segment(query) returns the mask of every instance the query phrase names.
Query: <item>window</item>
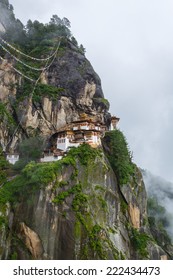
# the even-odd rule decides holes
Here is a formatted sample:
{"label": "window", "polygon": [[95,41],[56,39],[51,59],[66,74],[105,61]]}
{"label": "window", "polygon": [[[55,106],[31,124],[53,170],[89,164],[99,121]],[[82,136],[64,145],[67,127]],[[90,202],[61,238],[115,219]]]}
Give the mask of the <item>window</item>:
{"label": "window", "polygon": [[65,140],[67,139],[58,139],[58,143],[65,143]]}

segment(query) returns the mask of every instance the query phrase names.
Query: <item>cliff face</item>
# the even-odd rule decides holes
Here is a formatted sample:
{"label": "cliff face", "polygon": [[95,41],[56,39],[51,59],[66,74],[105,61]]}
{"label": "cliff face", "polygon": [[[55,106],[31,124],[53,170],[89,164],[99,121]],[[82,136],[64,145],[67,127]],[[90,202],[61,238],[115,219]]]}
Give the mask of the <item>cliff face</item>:
{"label": "cliff face", "polygon": [[[151,226],[147,211],[147,196],[141,173],[137,167],[133,164],[125,142],[120,132],[105,135],[100,149],[94,149],[85,144],[71,150],[60,161],[49,163],[41,163],[31,162],[16,174],[13,169],[9,172],[4,159],[0,161],[0,200],[0,259],[171,259],[173,255],[173,249],[170,241],[164,238],[164,244],[158,241],[157,234]],[[85,113],[90,117],[109,126],[110,122],[109,103],[104,97],[101,86],[101,82],[82,50],[65,37],[61,42],[58,52],[50,67],[42,73],[38,84],[31,82],[15,71],[14,66],[25,75],[37,80],[39,76],[28,70],[13,59],[1,49],[0,70],[0,147],[5,151],[17,151],[20,143],[26,138],[30,139],[34,136],[40,136],[48,140],[56,133],[58,129],[71,122],[79,119],[80,113]],[[45,49],[49,54],[52,49],[52,43],[43,49],[42,45],[31,51],[31,55],[39,54],[39,57],[45,56]],[[4,154],[0,151],[1,159]],[[9,5],[8,10],[12,11]]]}
{"label": "cliff face", "polygon": [[[6,197],[7,200],[11,201],[10,206],[5,204],[5,199],[3,208],[1,202],[0,255],[2,259],[16,258],[17,259],[159,259],[170,258],[170,252],[165,252],[161,247],[157,245],[151,234],[148,222],[146,204],[146,192],[140,171],[136,167],[135,176],[135,186],[133,178],[129,183],[119,188],[116,177],[108,161],[102,151],[95,150],[84,145],[79,148],[77,153],[72,152],[59,162],[47,164],[42,164],[30,163],[23,171],[21,176],[8,183],[7,188],[8,192],[1,192],[1,196]],[[13,189],[12,193],[8,196],[12,187]]]}
{"label": "cliff face", "polygon": [[[43,85],[43,92],[37,94],[37,90],[32,93],[34,85],[26,83],[10,66],[15,63],[9,60],[1,61],[0,66],[0,100],[10,113],[13,119],[13,125],[7,117],[1,118],[0,139],[1,146],[5,149],[10,150],[16,149],[18,142],[24,137],[38,134],[42,136],[49,137],[65,124],[78,119],[81,112],[89,114],[91,116],[95,116],[97,120],[109,122],[110,117],[108,113],[109,105],[108,101],[104,97],[102,92],[100,79],[93,69],[90,63],[80,51],[71,43],[67,41],[65,46],[61,48],[54,62],[49,69],[43,73],[40,80]],[[50,93],[50,87],[57,93],[52,96]]]}

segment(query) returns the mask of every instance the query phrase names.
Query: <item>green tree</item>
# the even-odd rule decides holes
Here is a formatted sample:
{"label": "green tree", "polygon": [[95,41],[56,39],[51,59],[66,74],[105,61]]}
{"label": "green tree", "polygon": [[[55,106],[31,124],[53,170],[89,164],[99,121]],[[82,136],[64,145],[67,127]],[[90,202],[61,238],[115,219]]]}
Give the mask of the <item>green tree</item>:
{"label": "green tree", "polygon": [[71,37],[71,42],[76,46],[78,47],[78,43],[74,36]]}
{"label": "green tree", "polygon": [[28,138],[24,140],[19,144],[19,148],[20,160],[15,164],[14,169],[19,170],[23,169],[25,165],[31,161],[36,161],[40,159],[42,155],[45,144],[45,143],[44,139],[38,136],[34,137]]}
{"label": "green tree", "polygon": [[9,164],[7,160],[6,160],[2,150],[0,147],[0,186],[6,181],[7,175],[7,169],[9,168]]}
{"label": "green tree", "polygon": [[68,20],[65,16],[62,20],[63,25],[67,27],[67,28],[71,28],[71,24],[69,20]]}
{"label": "green tree", "polygon": [[52,19],[51,17],[49,24],[58,25],[56,26],[61,25],[62,25],[62,20],[57,16],[59,15],[52,15]]}
{"label": "green tree", "polygon": [[31,161],[32,160],[37,160],[41,157],[44,147],[44,141],[41,137],[37,136],[35,137],[29,138],[22,141],[19,145],[19,151],[21,158],[23,158],[27,160],[27,162]]}
{"label": "green tree", "polygon": [[79,46],[79,50],[84,54],[85,54],[86,50],[82,44]]}

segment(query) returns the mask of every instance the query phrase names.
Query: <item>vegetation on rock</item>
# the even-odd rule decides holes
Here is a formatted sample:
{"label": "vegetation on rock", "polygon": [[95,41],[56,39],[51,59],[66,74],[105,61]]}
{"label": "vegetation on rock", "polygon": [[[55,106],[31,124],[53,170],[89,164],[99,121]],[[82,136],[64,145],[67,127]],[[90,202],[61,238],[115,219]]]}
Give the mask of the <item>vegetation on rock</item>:
{"label": "vegetation on rock", "polygon": [[[9,182],[4,185],[0,190],[0,204],[1,202],[5,203],[9,201],[14,201],[20,199],[21,196],[26,194],[34,189],[34,190],[38,189],[42,186],[46,186],[49,182],[55,182],[58,173],[61,169],[63,165],[70,165],[74,167],[76,166],[76,162],[77,158],[81,163],[81,164],[86,165],[89,159],[95,159],[96,156],[100,155],[100,151],[91,147],[87,144],[83,144],[77,148],[73,148],[68,152],[67,156],[60,160],[56,162],[46,163],[37,163],[33,161],[39,158],[42,151],[41,144],[42,146],[42,140],[37,137],[35,138],[30,138],[23,141],[20,146],[20,150],[22,159],[25,163],[24,169],[21,171],[19,175]],[[2,175],[2,182],[6,177],[5,172],[5,168],[7,164],[6,160],[2,157],[1,161]],[[27,166],[26,163],[29,162]],[[20,160],[19,163],[20,166]]]}
{"label": "vegetation on rock", "polygon": [[19,170],[23,169],[26,164],[32,161],[36,161],[40,159],[42,155],[45,144],[45,142],[43,138],[39,136],[35,136],[24,139],[21,143],[20,142],[18,149],[20,156],[20,157],[19,161],[17,161],[14,167],[15,170]]}
{"label": "vegetation on rock", "polygon": [[148,258],[148,252],[147,247],[148,241],[151,241],[151,237],[146,234],[147,233],[142,233],[138,230],[134,228],[131,228],[131,240],[133,245],[135,249],[139,254],[142,259]]}
{"label": "vegetation on rock", "polygon": [[8,128],[11,129],[15,126],[15,122],[14,119],[10,113],[7,108],[8,103],[0,103],[0,124],[2,124],[2,123],[7,125]]}
{"label": "vegetation on rock", "polygon": [[108,111],[110,107],[110,104],[108,100],[104,98],[94,98],[94,102],[99,105],[104,105],[107,109]]}
{"label": "vegetation on rock", "polygon": [[24,50],[28,50],[33,53],[33,52],[37,51],[40,55],[45,47],[50,47],[54,46],[57,37],[61,37],[69,39],[78,47],[80,52],[86,51],[82,45],[78,46],[76,39],[72,35],[70,29],[71,25],[69,20],[65,17],[61,19],[58,15],[52,15],[49,22],[45,24],[41,23],[37,20],[33,21],[30,20],[29,19],[25,27],[19,20],[15,18],[13,6],[9,4],[9,0],[1,0],[0,5],[0,15],[1,21],[6,31],[2,36],[7,40],[11,42]]}
{"label": "vegetation on rock", "polygon": [[110,163],[116,175],[120,185],[121,185],[125,184],[129,182],[131,177],[134,173],[134,165],[132,162],[132,156],[130,151],[129,150],[127,142],[123,134],[120,130],[117,129],[117,130],[106,132],[103,141],[103,145],[105,152],[106,153]]}
{"label": "vegetation on rock", "polygon": [[10,166],[10,165],[5,158],[3,152],[1,148],[0,149],[0,188],[2,184],[6,182],[7,176],[8,175],[7,172]]}

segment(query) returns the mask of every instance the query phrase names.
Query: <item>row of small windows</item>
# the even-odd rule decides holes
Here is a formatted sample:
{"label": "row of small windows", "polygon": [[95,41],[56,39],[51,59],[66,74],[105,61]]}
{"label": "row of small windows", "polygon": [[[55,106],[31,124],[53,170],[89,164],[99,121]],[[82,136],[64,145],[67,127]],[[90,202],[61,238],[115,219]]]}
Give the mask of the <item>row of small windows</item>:
{"label": "row of small windows", "polygon": [[65,139],[60,139],[59,138],[58,143],[65,143]]}

